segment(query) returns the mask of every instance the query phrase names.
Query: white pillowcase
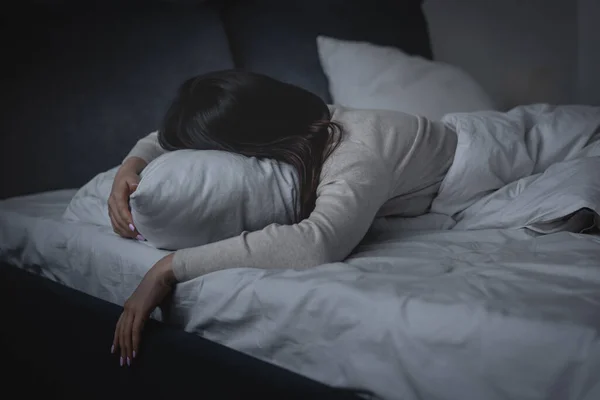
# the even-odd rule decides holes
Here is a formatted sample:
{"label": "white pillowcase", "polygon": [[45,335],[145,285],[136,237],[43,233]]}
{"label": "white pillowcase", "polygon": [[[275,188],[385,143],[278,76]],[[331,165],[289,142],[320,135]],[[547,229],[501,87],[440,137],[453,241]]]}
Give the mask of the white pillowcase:
{"label": "white pillowcase", "polygon": [[379,46],[364,42],[352,42],[320,36],[316,40],[322,67],[329,82],[329,87],[334,103],[351,108],[393,110],[419,115],[438,121],[445,114],[457,112],[468,112],[495,109],[493,102],[476,81],[457,67],[444,63],[431,61],[417,56],[411,56],[396,48]]}
{"label": "white pillowcase", "polygon": [[[271,160],[251,158],[227,152],[210,151],[181,150],[164,154],[149,164],[142,173],[138,189],[129,197],[134,224],[148,242],[158,248],[170,250],[193,247],[221,240],[238,235],[245,231],[257,231],[273,223],[290,224],[294,222],[297,200],[297,175],[292,166]],[[117,169],[113,168],[96,176],[76,193],[64,214],[65,219],[110,226],[107,201]]]}

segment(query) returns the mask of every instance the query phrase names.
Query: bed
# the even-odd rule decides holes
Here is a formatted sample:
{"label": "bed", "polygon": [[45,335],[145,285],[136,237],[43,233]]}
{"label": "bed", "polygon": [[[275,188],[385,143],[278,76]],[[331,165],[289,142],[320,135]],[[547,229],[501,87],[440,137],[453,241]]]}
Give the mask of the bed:
{"label": "bed", "polygon": [[[245,68],[303,86],[330,101],[326,78],[320,66],[316,46],[316,35],[321,33],[340,38],[364,40],[393,46],[427,58],[432,58],[428,32],[420,0],[362,0],[358,1],[320,0],[287,1],[269,0],[109,0],[82,3],[76,0],[16,1],[3,26],[8,34],[0,36],[7,73],[0,96],[5,111],[0,117],[0,168],[2,172],[0,199],[80,187],[96,174],[118,164],[137,140],[155,129],[179,85],[191,76],[220,69]],[[122,293],[111,294],[92,281],[101,275],[79,276],[86,290],[102,292],[98,297],[64,286],[72,281],[70,265],[29,265],[24,269],[17,267],[25,255],[46,248],[38,238],[20,236],[24,231],[14,225],[19,219],[8,218],[13,222],[0,228],[7,235],[19,234],[19,249],[3,248],[0,278],[2,304],[10,305],[0,326],[0,344],[6,371],[3,381],[23,393],[53,395],[58,398],[92,398],[183,397],[200,390],[205,397],[225,399],[255,395],[260,398],[355,398],[354,394],[341,391],[184,331],[181,325],[168,326],[157,321],[147,333],[145,343],[152,348],[134,370],[120,370],[104,344],[111,336],[121,309],[120,300],[139,276],[135,260]],[[45,220],[29,216],[29,229]],[[40,212],[40,208],[25,202],[28,212]],[[146,251],[144,257],[153,259],[156,253]],[[54,249],[55,257],[67,249]],[[53,255],[40,253],[40,261]],[[205,379],[198,389],[198,376]]]}
{"label": "bed", "polygon": [[[329,385],[369,393],[377,398],[396,399],[504,398],[523,399],[596,399],[600,393],[600,265],[600,235],[562,232],[542,235],[526,229],[493,229],[461,232],[433,229],[444,224],[431,214],[420,220],[377,219],[364,242],[346,262],[327,265],[308,271],[235,269],[216,273],[178,285],[168,316],[158,313],[153,316],[223,345]],[[1,259],[111,303],[122,304],[143,274],[164,253],[141,243],[119,238],[110,231],[98,226],[63,221],[61,215],[75,191],[63,190],[5,200],[0,203],[0,255]]]}
{"label": "bed", "polygon": [[[6,382],[23,392],[34,393],[36,382],[45,392],[62,398],[189,397],[190,390],[209,398],[557,399],[597,400],[600,397],[600,237],[597,230],[584,233],[563,224],[586,220],[590,215],[578,211],[600,207],[600,201],[583,202],[599,186],[598,159],[575,160],[552,182],[563,194],[559,213],[568,213],[568,221],[559,218],[534,230],[515,226],[521,204],[504,191],[497,199],[505,208],[483,199],[451,230],[456,221],[433,214],[413,219],[377,219],[362,243],[345,263],[328,264],[307,272],[234,268],[178,285],[168,307],[156,310],[145,334],[139,363],[121,369],[109,353],[111,337],[123,304],[145,272],[165,253],[146,244],[116,237],[107,227],[65,221],[60,217],[77,190],[96,174],[118,164],[137,140],[155,129],[178,84],[189,76],[217,69],[245,68],[308,88],[329,102],[335,102],[326,79],[368,85],[354,88],[361,94],[371,82],[359,82],[340,69],[349,63],[324,58],[327,75],[319,63],[316,35],[389,46],[407,53],[401,56],[381,47],[385,56],[432,58],[427,23],[421,10],[422,0],[323,0],[281,2],[273,0],[190,1],[104,1],[83,7],[75,1],[20,2],[6,27],[15,34],[1,37],[13,74],[0,95],[11,111],[1,118],[0,164],[4,174],[0,185],[0,297],[6,306],[0,339],[5,350],[3,361],[9,366]],[[344,53],[364,58],[347,42]],[[439,203],[440,212],[459,202]],[[563,120],[570,131],[576,120]],[[457,99],[450,90],[444,98]]]}
{"label": "bed", "polygon": [[249,397],[267,399],[301,399],[312,398],[357,400],[356,392],[331,387],[205,339],[153,320],[147,322],[142,349],[153,349],[139,354],[140,362],[129,368],[118,368],[103,344],[114,335],[114,326],[122,311],[121,307],[7,264],[0,262],[0,300],[4,306],[0,340],[2,344],[3,392],[9,395],[16,393],[25,398],[37,397],[71,399],[187,398],[200,383],[203,398],[236,399]]}

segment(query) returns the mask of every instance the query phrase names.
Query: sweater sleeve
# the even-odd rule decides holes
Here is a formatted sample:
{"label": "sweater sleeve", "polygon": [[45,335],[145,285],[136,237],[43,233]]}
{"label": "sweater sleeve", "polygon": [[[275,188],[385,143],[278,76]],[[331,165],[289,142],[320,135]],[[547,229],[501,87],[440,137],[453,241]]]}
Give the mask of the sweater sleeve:
{"label": "sweater sleeve", "polygon": [[158,139],[158,132],[153,132],[139,140],[134,146],[125,159],[132,157],[138,157],[149,163],[168,151],[164,149],[160,146]]}
{"label": "sweater sleeve", "polygon": [[211,272],[230,268],[247,267],[266,269],[277,268],[304,269],[328,263],[343,261],[359,243],[367,232],[379,209],[388,198],[391,185],[390,175],[380,159],[374,157],[368,149],[359,144],[344,145],[344,142],[331,156],[324,166],[321,181],[318,189],[315,209],[308,218],[294,225],[284,225],[272,224],[260,231],[246,232],[238,236],[202,246],[176,251],[173,260],[173,269],[177,281],[186,281]]}

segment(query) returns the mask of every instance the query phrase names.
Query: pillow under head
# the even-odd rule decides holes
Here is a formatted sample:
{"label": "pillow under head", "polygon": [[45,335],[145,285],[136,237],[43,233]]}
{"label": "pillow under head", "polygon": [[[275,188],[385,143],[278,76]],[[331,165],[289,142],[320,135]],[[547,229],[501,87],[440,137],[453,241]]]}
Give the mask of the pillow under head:
{"label": "pillow under head", "polygon": [[[284,224],[294,224],[297,208],[297,174],[292,166],[269,159],[260,159],[219,151],[180,150],[164,154],[150,163],[141,174],[141,180],[136,191],[129,197],[134,224],[148,242],[158,248],[170,250],[193,247],[221,240],[238,235],[245,231],[257,231],[273,223]],[[69,205],[64,217],[68,219],[110,226],[106,204],[117,168],[97,176],[79,190]]]}

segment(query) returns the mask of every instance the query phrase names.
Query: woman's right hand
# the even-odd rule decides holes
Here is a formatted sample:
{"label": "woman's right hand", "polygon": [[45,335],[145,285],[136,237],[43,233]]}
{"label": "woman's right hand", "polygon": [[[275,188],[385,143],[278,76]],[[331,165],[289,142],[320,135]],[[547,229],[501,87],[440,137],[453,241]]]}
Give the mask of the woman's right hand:
{"label": "woman's right hand", "polygon": [[140,168],[140,162],[125,162],[119,169],[116,174],[108,201],[108,205],[109,215],[114,232],[123,237],[128,238],[134,238],[140,240],[144,240],[133,224],[133,220],[129,205],[129,196],[136,190],[140,180],[139,172],[143,167]]}

